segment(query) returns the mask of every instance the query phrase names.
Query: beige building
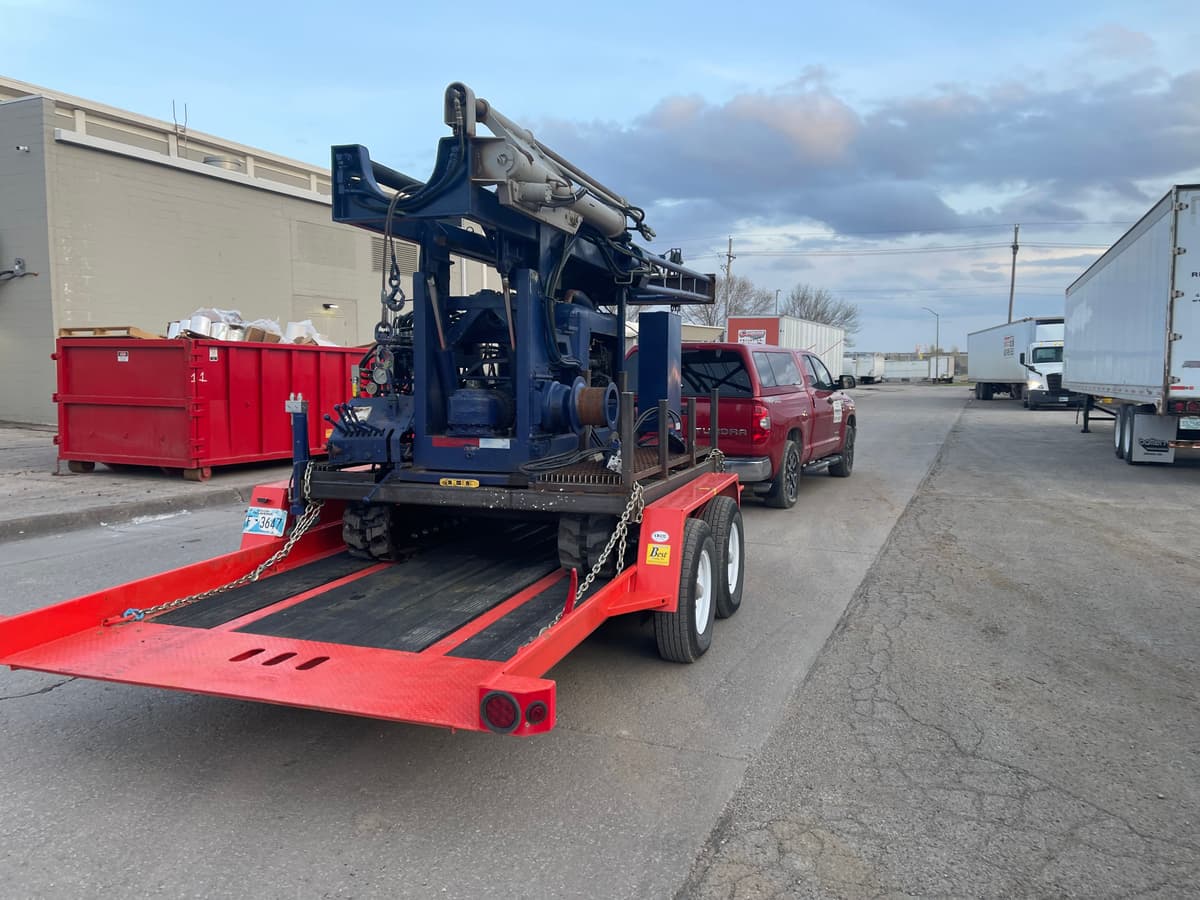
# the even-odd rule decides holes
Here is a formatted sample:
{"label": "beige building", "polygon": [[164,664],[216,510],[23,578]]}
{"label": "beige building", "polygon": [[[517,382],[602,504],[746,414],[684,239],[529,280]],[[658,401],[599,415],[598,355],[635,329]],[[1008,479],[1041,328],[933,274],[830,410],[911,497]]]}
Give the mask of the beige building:
{"label": "beige building", "polygon": [[[207,307],[239,310],[245,319],[312,320],[320,332],[344,346],[369,343],[380,311],[378,300],[384,255],[382,239],[365,231],[331,222],[329,171],[176,125],[0,77],[0,272],[14,269],[17,258],[24,261],[25,277],[0,277],[0,421],[54,423],[55,372],[50,356],[58,329],[75,326],[132,326],[164,335],[168,322]],[[481,265],[459,266],[462,293],[498,286]],[[416,248],[402,244],[400,267],[409,278],[416,265]]]}

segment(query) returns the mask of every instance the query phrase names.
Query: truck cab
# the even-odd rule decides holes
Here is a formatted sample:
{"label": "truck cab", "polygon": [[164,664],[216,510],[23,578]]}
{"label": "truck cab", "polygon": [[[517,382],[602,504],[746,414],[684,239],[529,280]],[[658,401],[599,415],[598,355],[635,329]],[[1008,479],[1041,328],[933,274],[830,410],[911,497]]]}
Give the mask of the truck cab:
{"label": "truck cab", "polygon": [[1019,361],[1027,370],[1024,405],[1030,409],[1036,409],[1043,406],[1067,406],[1076,398],[1062,387],[1064,326],[1060,324],[1039,324],[1036,328],[1034,341],[1019,356]]}

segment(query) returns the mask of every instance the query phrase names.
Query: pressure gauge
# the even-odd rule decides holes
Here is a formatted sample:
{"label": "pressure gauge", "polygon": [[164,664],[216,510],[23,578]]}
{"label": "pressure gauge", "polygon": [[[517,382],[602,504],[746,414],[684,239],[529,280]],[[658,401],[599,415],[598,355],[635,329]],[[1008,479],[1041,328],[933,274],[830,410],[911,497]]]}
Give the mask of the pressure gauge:
{"label": "pressure gauge", "polygon": [[373,369],[371,375],[373,381],[380,386],[385,385],[388,381],[389,375],[386,367],[377,364]]}
{"label": "pressure gauge", "polygon": [[372,382],[368,382],[364,387],[364,391],[370,396],[373,396],[378,393],[379,389],[377,385]]}

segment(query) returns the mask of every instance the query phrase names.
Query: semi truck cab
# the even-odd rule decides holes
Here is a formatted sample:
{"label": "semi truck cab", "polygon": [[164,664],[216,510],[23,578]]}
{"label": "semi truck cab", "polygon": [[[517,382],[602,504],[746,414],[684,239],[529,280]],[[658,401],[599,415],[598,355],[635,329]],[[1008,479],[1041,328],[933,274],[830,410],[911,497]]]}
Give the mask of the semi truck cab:
{"label": "semi truck cab", "polygon": [[1063,356],[1063,340],[1048,340],[1035,342],[1029,345],[1028,349],[1020,354],[1019,360],[1028,372],[1025,395],[1025,405],[1032,409],[1050,405],[1067,406],[1072,402],[1073,395],[1062,388]]}

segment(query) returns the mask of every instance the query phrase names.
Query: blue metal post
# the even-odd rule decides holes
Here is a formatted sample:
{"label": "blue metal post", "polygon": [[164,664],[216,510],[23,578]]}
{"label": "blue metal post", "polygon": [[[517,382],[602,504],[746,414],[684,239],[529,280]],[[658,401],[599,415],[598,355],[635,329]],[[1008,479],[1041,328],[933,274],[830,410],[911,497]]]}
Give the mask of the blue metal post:
{"label": "blue metal post", "polygon": [[310,461],[308,434],[308,402],[304,400],[300,394],[292,394],[284,407],[291,417],[293,448],[293,469],[290,492],[291,500],[291,512],[298,517],[305,511],[306,501],[303,495],[303,477]]}

